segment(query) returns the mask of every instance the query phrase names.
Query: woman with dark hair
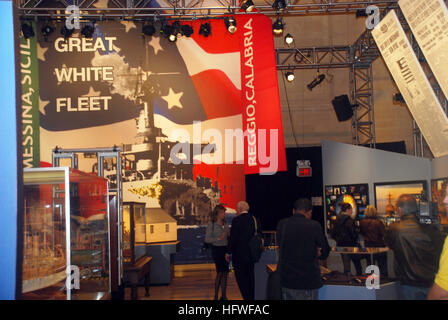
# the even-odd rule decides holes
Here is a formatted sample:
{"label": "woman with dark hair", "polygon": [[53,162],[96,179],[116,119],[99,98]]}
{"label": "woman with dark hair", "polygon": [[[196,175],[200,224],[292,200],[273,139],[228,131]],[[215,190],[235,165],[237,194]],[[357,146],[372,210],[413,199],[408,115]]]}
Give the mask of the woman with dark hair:
{"label": "woman with dark hair", "polygon": [[214,299],[217,300],[220,286],[222,291],[221,300],[227,300],[226,292],[227,284],[227,280],[229,269],[229,255],[228,240],[230,233],[229,226],[225,218],[225,214],[226,208],[222,205],[217,205],[212,212],[211,220],[208,224],[206,230],[205,242],[211,245],[212,256],[215,263],[217,274],[215,282],[215,294]]}
{"label": "woman with dark hair", "polygon": [[[335,222],[331,235],[336,242],[337,247],[358,247],[358,232],[357,232],[354,219],[351,217],[353,212],[352,206],[348,203],[343,203],[340,204],[341,211]],[[362,269],[361,261],[361,257],[356,254],[341,254],[343,264],[344,268],[344,273],[348,275],[351,273],[351,266],[350,261],[354,261],[353,262],[358,276],[363,274]]]}

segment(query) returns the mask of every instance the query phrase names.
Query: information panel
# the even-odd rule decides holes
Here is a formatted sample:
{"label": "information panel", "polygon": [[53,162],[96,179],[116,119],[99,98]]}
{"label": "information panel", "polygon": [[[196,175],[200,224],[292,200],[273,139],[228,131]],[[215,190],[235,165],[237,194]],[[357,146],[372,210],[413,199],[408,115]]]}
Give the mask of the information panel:
{"label": "information panel", "polygon": [[448,119],[441,106],[424,72],[415,55],[398,19],[394,10],[391,10],[375,28],[372,32],[373,36],[391,74],[404,98],[409,109],[413,117],[421,131],[435,158],[448,155]]}
{"label": "information panel", "polygon": [[424,55],[433,73],[445,95],[448,97],[448,69],[446,65],[448,62],[448,11],[445,3],[441,0],[400,0],[399,5]]}

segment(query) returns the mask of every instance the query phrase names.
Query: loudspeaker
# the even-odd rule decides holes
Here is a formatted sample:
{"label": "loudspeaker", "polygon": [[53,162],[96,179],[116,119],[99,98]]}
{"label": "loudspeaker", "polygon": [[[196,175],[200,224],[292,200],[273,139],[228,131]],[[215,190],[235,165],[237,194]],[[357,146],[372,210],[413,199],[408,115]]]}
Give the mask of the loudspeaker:
{"label": "loudspeaker", "polygon": [[347,95],[336,96],[332,101],[332,102],[338,121],[342,122],[351,119],[353,115],[353,111],[352,106]]}

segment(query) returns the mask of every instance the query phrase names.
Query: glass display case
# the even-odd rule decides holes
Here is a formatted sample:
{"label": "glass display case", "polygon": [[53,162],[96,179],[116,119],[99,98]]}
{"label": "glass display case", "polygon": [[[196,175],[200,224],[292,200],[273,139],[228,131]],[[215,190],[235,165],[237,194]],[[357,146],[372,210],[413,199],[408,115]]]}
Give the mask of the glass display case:
{"label": "glass display case", "polygon": [[123,257],[125,265],[135,265],[136,261],[143,256],[145,256],[146,250],[146,216],[145,203],[131,202],[123,202]]}
{"label": "glass display case", "polygon": [[66,167],[56,168],[33,168],[24,170],[24,244],[22,294],[22,299],[69,299],[80,297],[88,299],[88,293],[110,292],[110,265],[108,187],[107,179]]}

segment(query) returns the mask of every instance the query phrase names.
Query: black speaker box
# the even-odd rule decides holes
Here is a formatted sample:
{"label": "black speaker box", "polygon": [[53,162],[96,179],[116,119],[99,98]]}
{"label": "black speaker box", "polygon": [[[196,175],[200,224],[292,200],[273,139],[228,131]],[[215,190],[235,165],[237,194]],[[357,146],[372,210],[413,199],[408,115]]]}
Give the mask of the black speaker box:
{"label": "black speaker box", "polygon": [[353,115],[353,109],[351,104],[347,95],[336,96],[332,101],[332,102],[338,121],[342,122],[351,119]]}

